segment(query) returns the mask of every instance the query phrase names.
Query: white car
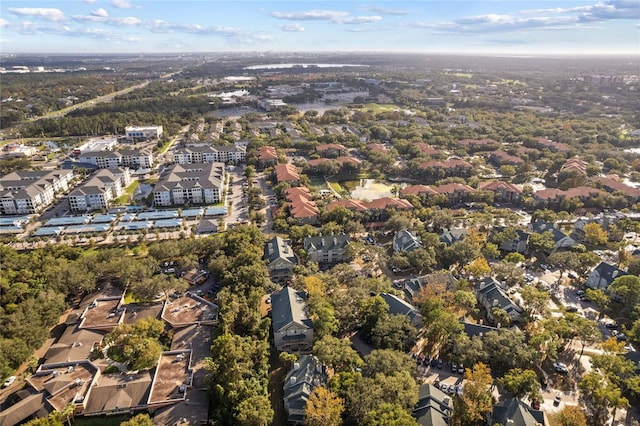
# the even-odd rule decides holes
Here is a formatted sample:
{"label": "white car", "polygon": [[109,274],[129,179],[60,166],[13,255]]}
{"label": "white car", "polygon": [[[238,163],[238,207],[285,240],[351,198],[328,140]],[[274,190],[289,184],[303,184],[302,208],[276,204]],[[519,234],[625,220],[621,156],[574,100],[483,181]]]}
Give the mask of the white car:
{"label": "white car", "polygon": [[3,387],[7,388],[5,387],[7,387],[14,383],[17,377],[15,376],[11,376],[4,382]]}

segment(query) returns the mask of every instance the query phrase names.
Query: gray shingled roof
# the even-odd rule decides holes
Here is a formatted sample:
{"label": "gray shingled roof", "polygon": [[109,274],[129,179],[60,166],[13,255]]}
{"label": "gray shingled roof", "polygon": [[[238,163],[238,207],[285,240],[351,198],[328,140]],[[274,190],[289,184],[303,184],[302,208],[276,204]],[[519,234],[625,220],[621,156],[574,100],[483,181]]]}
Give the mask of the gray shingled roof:
{"label": "gray shingled roof", "polygon": [[492,415],[492,420],[491,424],[498,424],[513,426],[532,426],[545,425],[544,416],[542,411],[536,410],[527,405],[517,398],[511,398],[503,403],[502,405],[495,406]]}
{"label": "gray shingled roof", "polygon": [[309,252],[309,250],[333,250],[343,248],[347,246],[350,240],[350,236],[346,235],[330,235],[326,236],[305,237],[303,241],[303,244],[305,251]]}
{"label": "gray shingled roof", "polygon": [[419,387],[419,392],[418,401],[412,413],[420,426],[447,426],[449,423],[449,418],[453,410],[453,406],[451,398],[431,384],[424,384]]}
{"label": "gray shingled roof", "polygon": [[295,265],[296,259],[292,249],[288,241],[285,240],[277,236],[265,243],[265,251],[264,255],[265,261],[266,259],[269,265],[278,259],[282,259]]}
{"label": "gray shingled roof", "polygon": [[422,316],[419,312],[414,306],[407,302],[392,294],[386,293],[380,293],[380,295],[385,301],[389,306],[389,313],[395,315],[402,315],[408,317],[412,325],[419,327],[422,323]]}
{"label": "gray shingled roof", "polygon": [[[304,409],[311,393],[315,387],[320,386],[325,384],[327,380],[327,375],[324,368],[316,356],[308,355],[302,355],[294,365],[292,369],[286,376],[283,389],[284,391],[283,398],[286,402],[285,406],[296,409]],[[300,421],[298,417],[293,418],[290,414],[289,421]]]}
{"label": "gray shingled roof", "polygon": [[287,286],[271,295],[272,315],[272,322],[274,331],[280,330],[287,325],[293,322],[312,329],[312,322],[309,318],[306,303],[306,294],[303,292],[297,292],[292,288]]}
{"label": "gray shingled roof", "polygon": [[395,234],[393,242],[393,250],[400,252],[409,252],[423,247],[420,241],[420,238],[413,233],[407,230],[401,230]]}

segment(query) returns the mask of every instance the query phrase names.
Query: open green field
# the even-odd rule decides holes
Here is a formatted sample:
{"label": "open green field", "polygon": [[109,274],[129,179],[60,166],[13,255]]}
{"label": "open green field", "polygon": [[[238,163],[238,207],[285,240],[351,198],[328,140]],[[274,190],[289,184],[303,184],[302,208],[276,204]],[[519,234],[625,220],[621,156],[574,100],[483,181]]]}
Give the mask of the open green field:
{"label": "open green field", "polygon": [[365,103],[363,109],[367,111],[370,110],[374,113],[386,112],[390,112],[395,110],[399,110],[403,109],[396,105],[392,104],[367,103],[366,105]]}
{"label": "open green field", "polygon": [[127,204],[131,198],[132,195],[138,187],[140,181],[136,180],[135,180],[128,186],[123,194],[114,201],[118,205]]}

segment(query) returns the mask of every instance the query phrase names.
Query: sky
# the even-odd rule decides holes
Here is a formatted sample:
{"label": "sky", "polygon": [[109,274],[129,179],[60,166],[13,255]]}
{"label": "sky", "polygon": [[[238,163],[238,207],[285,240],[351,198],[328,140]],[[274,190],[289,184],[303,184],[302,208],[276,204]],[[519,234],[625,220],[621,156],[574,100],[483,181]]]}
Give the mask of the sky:
{"label": "sky", "polygon": [[327,52],[337,51],[512,54],[521,55],[640,54],[640,0],[564,1],[549,0],[527,1],[424,0],[408,2],[391,0],[326,1],[162,0],[3,0],[0,4],[0,53],[173,53],[238,51]]}

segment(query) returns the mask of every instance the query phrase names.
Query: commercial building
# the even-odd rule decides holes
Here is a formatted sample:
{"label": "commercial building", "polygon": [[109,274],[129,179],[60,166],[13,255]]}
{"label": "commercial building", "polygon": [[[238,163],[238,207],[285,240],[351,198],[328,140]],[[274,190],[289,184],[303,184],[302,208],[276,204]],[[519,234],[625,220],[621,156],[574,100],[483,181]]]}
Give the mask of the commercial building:
{"label": "commercial building", "polygon": [[126,138],[131,140],[138,139],[143,139],[160,138],[163,134],[163,126],[125,126],[125,132]]}

